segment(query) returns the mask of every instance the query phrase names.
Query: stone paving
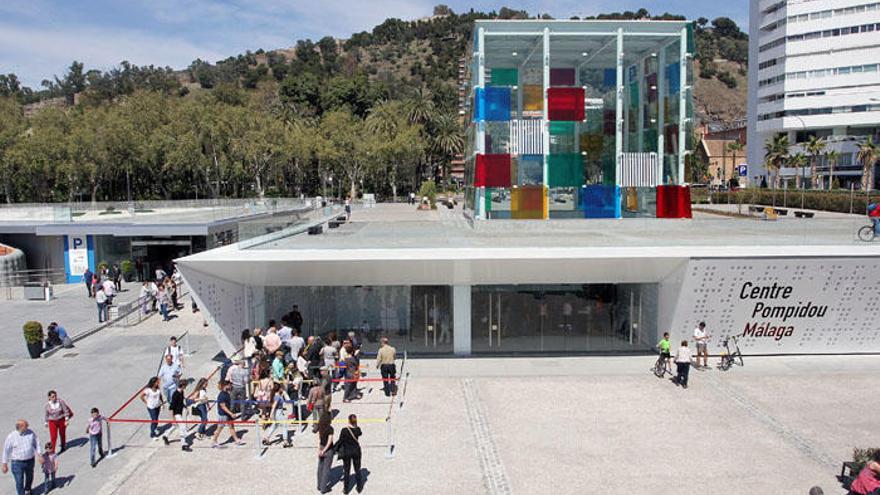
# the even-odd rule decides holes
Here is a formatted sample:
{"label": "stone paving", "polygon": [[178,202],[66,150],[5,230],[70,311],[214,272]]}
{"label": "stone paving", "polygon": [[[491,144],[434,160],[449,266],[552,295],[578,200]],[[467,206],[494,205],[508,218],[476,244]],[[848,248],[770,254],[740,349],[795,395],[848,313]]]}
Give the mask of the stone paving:
{"label": "stone paving", "polygon": [[[805,494],[816,484],[830,494],[844,493],[834,476],[855,447],[880,445],[875,419],[880,399],[857,391],[869,389],[880,367],[876,357],[796,357],[746,358],[746,366],[728,371],[693,371],[688,391],[650,374],[653,357],[634,357],[411,359],[407,365],[411,373],[403,407],[393,413],[395,450],[391,460],[383,444],[386,433],[380,425],[364,424],[364,468],[369,473],[364,491],[391,494],[432,493],[670,493],[754,493]],[[187,493],[232,493],[315,490],[315,438],[308,432],[296,437],[294,449],[274,448],[258,459],[253,444],[216,451],[199,444],[192,454],[150,443],[140,434],[131,438],[125,448],[145,458],[121,479],[110,479],[100,493],[133,493],[159,478]],[[377,413],[373,405],[342,405],[341,417],[355,411],[363,417]],[[337,462],[333,474],[341,477],[341,463]],[[335,482],[333,493],[341,493],[341,482]]]}
{"label": "stone paving", "polygon": [[[22,326],[25,321],[32,320],[41,321],[45,330],[52,321],[56,321],[66,329],[68,334],[72,336],[97,326],[97,307],[94,299],[88,299],[84,283],[53,285],[54,296],[51,301],[9,300],[0,301],[0,310],[3,316],[0,322],[0,363],[29,358],[26,346],[22,334]],[[123,283],[123,291],[116,296],[116,302],[120,304],[137,299],[141,284],[134,283]]]}

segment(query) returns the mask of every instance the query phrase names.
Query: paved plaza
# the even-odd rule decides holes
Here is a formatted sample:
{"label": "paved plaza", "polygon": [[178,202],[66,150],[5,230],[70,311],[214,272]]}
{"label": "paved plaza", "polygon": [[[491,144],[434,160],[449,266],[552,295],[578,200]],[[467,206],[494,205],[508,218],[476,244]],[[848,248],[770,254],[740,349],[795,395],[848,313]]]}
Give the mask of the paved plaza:
{"label": "paved plaza", "polygon": [[[404,372],[409,376],[399,402],[391,407],[381,391],[366,382],[364,403],[342,404],[338,393],[333,401],[341,419],[354,412],[364,419],[365,493],[554,493],[573,490],[585,493],[805,493],[816,484],[829,493],[844,493],[834,477],[855,446],[876,446],[880,440],[875,420],[880,400],[861,391],[872,390],[880,365],[876,357],[746,357],[745,366],[728,371],[691,371],[691,387],[686,391],[650,373],[653,356],[622,357],[569,357],[408,359]],[[55,388],[77,413],[69,430],[73,448],[61,456],[61,477],[67,484],[59,493],[141,494],[148,487],[173,487],[181,493],[270,493],[281,487],[298,492],[315,490],[315,435],[296,429],[293,449],[256,449],[254,427],[241,427],[246,446],[212,450],[207,441],[196,442],[191,454],[148,440],[146,425],[112,424],[112,436],[116,454],[91,470],[83,435],[88,408],[98,405],[106,415],[124,403],[155,371],[168,335],[191,331],[190,346],[195,352],[187,361],[186,376],[204,376],[217,366],[215,340],[201,324],[200,316],[186,311],[167,325],[153,318],[135,327],[107,329],[80,342],[75,349],[44,360],[22,360],[0,374],[0,394],[11,399],[0,402],[0,416],[10,431],[15,417],[29,418],[38,434],[47,437],[41,418],[46,389]],[[120,413],[120,418],[146,418],[144,407],[137,401]],[[12,493],[11,476],[0,476],[0,493]],[[367,421],[386,417],[391,410],[391,429],[383,422]],[[341,477],[340,462],[333,473]],[[340,481],[332,491],[341,492]]]}

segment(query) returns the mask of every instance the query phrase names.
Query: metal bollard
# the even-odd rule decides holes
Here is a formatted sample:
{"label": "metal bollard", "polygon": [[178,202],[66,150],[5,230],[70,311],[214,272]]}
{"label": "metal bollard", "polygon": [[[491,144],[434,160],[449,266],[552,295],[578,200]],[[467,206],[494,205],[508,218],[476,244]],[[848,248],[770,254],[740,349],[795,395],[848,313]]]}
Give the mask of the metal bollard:
{"label": "metal bollard", "polygon": [[111,427],[110,422],[105,420],[107,428],[107,442],[108,448],[106,458],[111,458],[115,456],[112,444]]}
{"label": "metal bollard", "polygon": [[260,421],[259,416],[255,419],[255,435],[256,443],[255,441],[256,447],[256,454],[255,459],[262,459],[262,440],[261,436],[262,436],[260,425]]}

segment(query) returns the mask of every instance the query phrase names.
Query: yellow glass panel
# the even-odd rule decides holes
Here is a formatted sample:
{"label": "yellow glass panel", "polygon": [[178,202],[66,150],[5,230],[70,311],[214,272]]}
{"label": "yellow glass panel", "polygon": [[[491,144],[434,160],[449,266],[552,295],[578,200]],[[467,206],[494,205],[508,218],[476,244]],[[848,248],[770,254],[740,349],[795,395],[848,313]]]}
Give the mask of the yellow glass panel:
{"label": "yellow glass panel", "polygon": [[543,111],[543,87],[540,85],[524,85],[522,89],[523,91],[523,107],[524,111]]}

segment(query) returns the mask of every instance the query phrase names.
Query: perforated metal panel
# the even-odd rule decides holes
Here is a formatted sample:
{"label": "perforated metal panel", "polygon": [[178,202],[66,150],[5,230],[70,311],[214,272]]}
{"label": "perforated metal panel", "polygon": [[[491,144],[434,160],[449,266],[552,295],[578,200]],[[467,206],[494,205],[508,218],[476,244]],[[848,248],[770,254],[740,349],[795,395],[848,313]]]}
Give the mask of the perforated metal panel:
{"label": "perforated metal panel", "polygon": [[240,332],[247,327],[247,318],[245,288],[243,284],[236,284],[193,269],[181,266],[181,272],[187,284],[191,289],[204,317],[211,327],[223,351],[229,355],[240,347]]}
{"label": "perforated metal panel", "polygon": [[691,260],[688,265],[673,319],[672,330],[674,342],[684,338],[692,340],[693,330],[700,321],[705,321],[710,337],[710,353],[718,353],[724,335],[738,335],[743,353],[825,353],[880,352],[880,260],[869,258],[788,259],[715,259]]}

